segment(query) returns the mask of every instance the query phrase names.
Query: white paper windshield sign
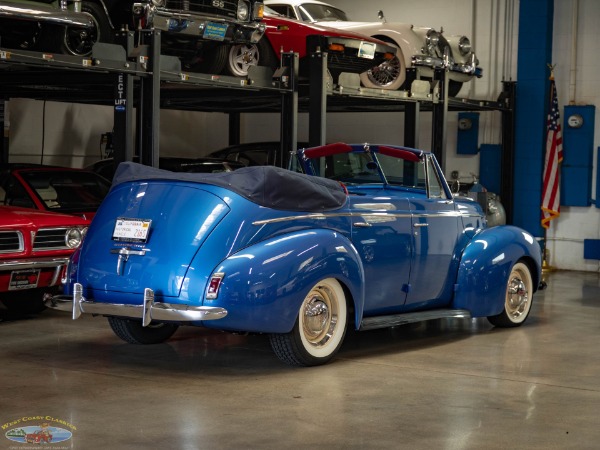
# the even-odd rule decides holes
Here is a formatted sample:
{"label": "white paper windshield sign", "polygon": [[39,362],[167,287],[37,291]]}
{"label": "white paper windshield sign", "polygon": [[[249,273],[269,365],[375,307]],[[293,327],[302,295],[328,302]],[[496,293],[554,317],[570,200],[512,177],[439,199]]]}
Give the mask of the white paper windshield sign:
{"label": "white paper windshield sign", "polygon": [[147,242],[151,223],[151,220],[143,219],[117,218],[112,238],[114,241],[128,242],[143,243]]}

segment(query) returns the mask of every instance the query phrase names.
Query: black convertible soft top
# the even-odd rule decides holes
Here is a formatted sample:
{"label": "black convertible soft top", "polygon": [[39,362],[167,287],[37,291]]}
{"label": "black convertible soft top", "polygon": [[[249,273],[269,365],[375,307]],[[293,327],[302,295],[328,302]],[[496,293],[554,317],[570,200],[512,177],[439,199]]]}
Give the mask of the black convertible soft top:
{"label": "black convertible soft top", "polygon": [[343,187],[336,181],[314,176],[307,175],[272,166],[255,166],[241,168],[231,172],[209,173],[189,173],[173,172],[155,168],[132,162],[123,162],[118,167],[112,182],[113,189],[116,185],[128,182],[146,180],[166,180],[181,181],[214,185],[228,189],[259,205],[280,210],[303,211],[314,212],[337,209],[345,204],[347,196]]}

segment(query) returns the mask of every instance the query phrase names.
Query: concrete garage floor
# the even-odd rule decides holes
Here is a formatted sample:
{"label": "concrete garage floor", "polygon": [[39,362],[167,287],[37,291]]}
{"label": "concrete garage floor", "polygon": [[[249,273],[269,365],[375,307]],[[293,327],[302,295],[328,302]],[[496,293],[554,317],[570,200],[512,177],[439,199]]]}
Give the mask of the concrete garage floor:
{"label": "concrete garage floor", "polygon": [[[188,327],[180,329],[168,343],[146,347],[125,344],[112,334],[105,319],[86,317],[74,322],[66,315],[51,310],[34,317],[0,321],[0,448],[147,449],[242,449],[318,448],[351,449],[373,448],[442,449],[591,449],[600,447],[600,280],[597,274],[557,272],[548,275],[549,288],[536,296],[531,316],[525,326],[510,330],[493,328],[484,320],[440,320],[392,329],[350,334],[337,358],[329,365],[313,368],[290,368],[276,359],[265,336],[237,336]],[[49,446],[17,443],[6,439],[5,432],[16,427],[37,426],[45,422],[72,432],[72,439]]]}

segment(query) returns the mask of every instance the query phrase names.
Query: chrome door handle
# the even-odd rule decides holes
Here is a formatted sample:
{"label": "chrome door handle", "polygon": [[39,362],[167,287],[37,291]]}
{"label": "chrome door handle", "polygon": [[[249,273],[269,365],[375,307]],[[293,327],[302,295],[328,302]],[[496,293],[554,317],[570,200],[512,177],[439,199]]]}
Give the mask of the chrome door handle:
{"label": "chrome door handle", "polygon": [[416,228],[421,227],[427,227],[430,225],[427,223],[416,223],[412,225]]}
{"label": "chrome door handle", "polygon": [[353,226],[358,227],[371,227],[372,225],[370,223],[366,222],[357,222],[353,224]]}

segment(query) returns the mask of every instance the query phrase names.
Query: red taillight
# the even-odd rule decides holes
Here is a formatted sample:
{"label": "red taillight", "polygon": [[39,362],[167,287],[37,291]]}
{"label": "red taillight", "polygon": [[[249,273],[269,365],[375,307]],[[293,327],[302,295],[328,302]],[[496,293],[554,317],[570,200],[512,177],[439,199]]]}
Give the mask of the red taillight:
{"label": "red taillight", "polygon": [[216,299],[225,273],[214,273],[211,278],[207,290],[206,295],[206,299]]}

